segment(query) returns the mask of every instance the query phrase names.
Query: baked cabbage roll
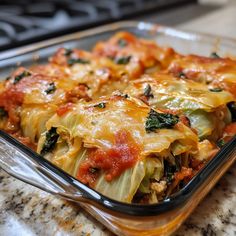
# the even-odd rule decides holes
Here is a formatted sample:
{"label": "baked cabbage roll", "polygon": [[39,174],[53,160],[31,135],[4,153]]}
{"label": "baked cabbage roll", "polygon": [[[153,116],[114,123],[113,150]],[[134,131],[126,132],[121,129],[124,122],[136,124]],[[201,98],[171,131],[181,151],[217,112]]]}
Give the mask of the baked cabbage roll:
{"label": "baked cabbage roll", "polygon": [[[164,69],[168,67],[170,63],[176,55],[175,51],[171,48],[160,47],[156,42],[136,37],[135,35],[128,32],[120,32],[112,36],[108,41],[99,42],[94,46],[93,52],[98,55],[107,57],[116,62],[121,64],[125,64],[127,70],[131,76],[137,77],[140,73],[142,74],[148,71],[158,71]],[[128,61],[130,63],[124,63]]]}
{"label": "baked cabbage roll", "polygon": [[[134,79],[135,77],[131,78],[124,63],[116,63],[106,57],[102,57],[83,50],[75,49],[70,49],[60,48],[50,59],[48,64],[42,65],[35,65],[27,69],[22,67],[13,72],[5,81],[0,83],[0,100],[1,116],[0,127],[8,132],[13,133],[20,132],[24,136],[29,137],[32,142],[37,142],[39,136],[45,129],[45,123],[49,117],[54,114],[58,106],[69,102],[74,103],[81,99],[88,101],[91,97],[95,98],[102,95],[111,94],[114,90],[118,90],[122,91],[127,85],[130,79]],[[27,124],[32,124],[30,129]]]}
{"label": "baked cabbage roll", "polygon": [[232,95],[236,97],[236,60],[228,58],[220,58],[216,53],[212,53],[211,57],[206,57],[194,55],[183,56],[179,55],[173,59],[168,68],[168,72],[172,74],[177,77],[182,77],[206,84],[209,88],[213,89],[217,88],[218,90],[221,89],[229,91]]}
{"label": "baked cabbage roll", "polygon": [[191,127],[197,130],[200,139],[208,138],[215,141],[222,135],[223,130],[227,124],[231,122],[231,115],[227,107],[227,104],[235,100],[232,94],[223,90],[217,91],[209,89],[206,85],[186,79],[176,78],[164,73],[157,73],[159,74],[145,75],[140,79],[135,81],[131,81],[129,87],[124,91],[134,97],[135,97],[140,99],[147,104],[154,108],[163,109],[163,111],[170,112],[176,114],[185,114],[189,120]]}
{"label": "baked cabbage roll", "polygon": [[12,134],[21,132],[22,136],[30,137],[31,142],[36,142],[43,131],[45,131],[45,123],[49,117],[51,117],[55,112],[58,106],[66,102],[75,102],[80,99],[91,100],[87,93],[87,86],[83,84],[79,84],[73,80],[69,80],[67,76],[56,76],[46,75],[44,70],[41,72],[35,72],[22,67],[14,71],[13,74],[1,83],[0,98],[0,107],[3,119],[0,123],[4,122],[4,125],[0,125],[2,129]]}
{"label": "baked cabbage roll", "polygon": [[39,65],[35,64],[28,68],[19,67],[0,84],[0,128],[35,150],[53,163],[84,183],[110,198],[129,203],[155,203],[176,192],[191,180],[194,175],[215,155],[217,151],[236,134],[236,86],[235,82],[236,68],[236,62],[228,58],[219,58],[218,54],[213,54],[214,59],[192,55],[185,56],[177,53],[171,48],[160,47],[156,42],[139,38],[127,32],[119,32],[106,41],[97,43],[91,52],[78,49],[59,48],[49,59],[47,63]]}
{"label": "baked cabbage roll", "polygon": [[69,49],[61,48],[50,58],[50,62],[52,65],[56,65],[64,67],[70,75],[70,79],[78,82],[86,84],[89,88],[88,95],[94,98],[98,97],[102,95],[107,95],[111,94],[115,90],[124,90],[130,80],[137,79],[141,75],[142,71],[142,66],[138,64],[134,71],[129,69],[132,65],[131,58],[125,57],[121,58],[117,61],[105,56],[97,55],[96,53],[92,53],[85,51],[77,49]]}
{"label": "baked cabbage roll", "polygon": [[[127,95],[116,94],[109,97],[102,97],[96,101],[86,102],[81,102],[71,107],[65,112],[61,113],[59,108],[57,112],[46,124],[47,130],[40,138],[37,151],[50,161],[74,176],[84,183],[105,195],[114,199],[125,202],[133,202],[138,193],[150,195],[156,196],[156,201],[163,196],[172,180],[173,176],[166,172],[165,167],[176,166],[175,160],[178,159],[178,170],[182,169],[181,160],[187,168],[189,160],[198,153],[198,137],[189,127],[183,124],[177,115],[164,113],[156,109],[152,109],[142,102]],[[162,188],[157,188],[160,184]]]}

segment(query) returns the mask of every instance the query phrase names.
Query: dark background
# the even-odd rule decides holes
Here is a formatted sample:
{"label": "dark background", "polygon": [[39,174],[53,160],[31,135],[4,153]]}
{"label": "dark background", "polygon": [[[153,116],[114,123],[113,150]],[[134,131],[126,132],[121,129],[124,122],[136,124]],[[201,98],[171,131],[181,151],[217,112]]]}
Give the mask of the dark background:
{"label": "dark background", "polygon": [[171,26],[183,23],[210,12],[219,8],[217,6],[209,5],[201,5],[195,0],[43,0],[39,1],[27,0],[19,0],[17,1],[8,0],[4,1],[0,1],[0,49],[1,51],[57,36],[85,29],[103,24],[121,20],[125,20],[130,19],[148,21]]}

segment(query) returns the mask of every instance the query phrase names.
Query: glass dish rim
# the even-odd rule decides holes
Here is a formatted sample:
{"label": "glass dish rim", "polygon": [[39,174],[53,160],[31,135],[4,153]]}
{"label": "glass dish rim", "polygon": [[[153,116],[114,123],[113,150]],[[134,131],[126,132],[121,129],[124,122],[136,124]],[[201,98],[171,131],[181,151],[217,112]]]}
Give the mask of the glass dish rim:
{"label": "glass dish rim", "polygon": [[231,43],[236,44],[236,38],[226,37],[204,33],[198,33],[193,31],[187,30],[178,29],[173,27],[165,26],[161,24],[154,23],[142,21],[136,21],[128,20],[126,21],[118,21],[114,23],[107,24],[89,29],[56,37],[27,45],[3,51],[0,54],[0,62],[5,61],[3,60],[9,59],[29,53],[31,53],[34,51],[59,44],[86,37],[93,36],[98,33],[105,33],[109,31],[114,31],[120,28],[121,30],[125,28],[131,27],[135,28],[139,30],[148,30],[155,33],[155,32],[166,33],[173,36],[177,35],[182,38],[187,38],[191,40],[197,39],[200,40],[204,38],[219,40],[220,39],[231,42]]}
{"label": "glass dish rim", "polygon": [[[0,135],[3,139],[11,144],[24,153],[30,156],[42,167],[48,169],[62,178],[84,195],[87,198],[101,205],[110,210],[128,215],[135,216],[140,216],[144,217],[153,216],[167,212],[168,212],[182,206],[185,202],[186,203],[197,190],[215,170],[225,163],[233,152],[236,151],[236,135],[232,140],[222,147],[215,157],[208,162],[193,178],[190,182],[177,192],[169,197],[158,203],[152,204],[142,204],[126,203],[115,200],[105,196],[93,189],[87,186],[63,170],[56,166],[34,151],[21,143],[13,137],[1,130],[0,131]],[[35,187],[40,187],[35,185]]]}
{"label": "glass dish rim", "polygon": [[[23,152],[28,154],[36,160],[38,164],[45,168],[48,168],[67,180],[69,184],[77,188],[81,192],[85,194],[91,200],[95,201],[106,208],[113,211],[127,215],[138,216],[153,216],[167,212],[181,206],[189,200],[193,194],[205,181],[211,174],[225,162],[227,161],[230,155],[236,148],[236,136],[220,150],[213,159],[208,162],[189,183],[180,190],[163,201],[155,204],[133,204],[120,202],[109,198],[94,190],[85,185],[70,175],[54,165],[32,150],[22,144],[12,137],[0,130],[0,134],[3,138]],[[119,22],[102,26],[72,34],[59,37],[16,49],[5,51],[0,58],[0,62],[8,60],[28,53],[32,53],[35,51],[62,43],[86,37],[93,36],[96,32],[103,33],[116,30],[118,29],[125,30],[121,28],[136,27],[139,31],[143,27],[147,29],[154,30],[157,32],[161,32],[167,30],[171,31],[173,33],[179,33],[192,35],[192,36],[201,38],[208,37],[213,40],[214,36],[203,34],[198,34],[180,30],[156,24],[150,23],[131,21],[122,21],[124,22]],[[220,37],[226,40],[228,40],[236,42],[236,40]]]}

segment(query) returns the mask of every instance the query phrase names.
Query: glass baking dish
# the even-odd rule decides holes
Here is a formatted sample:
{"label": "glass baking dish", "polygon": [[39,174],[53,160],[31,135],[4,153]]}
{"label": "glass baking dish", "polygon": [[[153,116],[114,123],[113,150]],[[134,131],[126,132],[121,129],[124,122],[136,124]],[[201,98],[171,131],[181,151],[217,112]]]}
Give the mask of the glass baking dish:
{"label": "glass baking dish", "polygon": [[[88,212],[113,232],[118,235],[169,235],[175,231],[191,213],[198,204],[211,189],[236,159],[236,137],[223,147],[219,153],[182,189],[178,192],[159,203],[150,205],[126,204],[108,198],[81,183],[71,176],[55,166],[33,151],[23,145],[2,131],[0,131],[0,167],[11,175],[25,182],[58,196],[78,203]],[[10,72],[18,66],[29,66],[36,63],[43,63],[56,49],[60,47],[89,49],[98,41],[106,39],[118,31],[128,31],[138,36],[156,41],[160,45],[173,47],[177,51],[183,54],[195,53],[195,54],[208,56],[213,51],[221,55],[236,55],[236,41],[229,39],[180,31],[175,29],[153,24],[141,22],[129,22],[124,22],[116,23],[69,35],[34,44],[17,49],[5,52],[0,55],[0,78],[4,79]]]}

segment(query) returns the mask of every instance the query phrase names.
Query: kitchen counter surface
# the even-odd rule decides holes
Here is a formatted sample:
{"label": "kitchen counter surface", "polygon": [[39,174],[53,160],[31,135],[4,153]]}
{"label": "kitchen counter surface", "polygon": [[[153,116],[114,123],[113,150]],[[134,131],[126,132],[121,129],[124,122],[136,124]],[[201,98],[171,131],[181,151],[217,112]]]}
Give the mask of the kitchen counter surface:
{"label": "kitchen counter surface", "polygon": [[[109,236],[113,235],[103,226],[86,213],[79,207],[44,192],[15,179],[4,172],[0,169],[0,236],[31,236],[38,235],[49,236],[53,235],[58,236],[62,236],[66,235],[71,236],[75,235],[82,236],[88,235],[95,236]],[[197,236],[198,235],[208,236],[223,235],[236,235],[236,162],[212,190],[175,234],[176,236],[185,235]],[[236,5],[233,4],[229,6],[215,11],[200,18],[178,25],[178,28],[201,32],[205,32],[232,37],[236,37],[235,25]],[[221,19],[218,24],[216,19]],[[217,23],[217,27],[213,26]]]}
{"label": "kitchen counter surface", "polygon": [[[32,236],[36,235],[51,236],[62,236],[66,235],[71,236],[110,236],[114,235],[103,226],[91,217],[78,206],[65,201],[37,189],[11,177],[1,170],[0,175],[0,236]],[[206,236],[231,235],[236,235],[236,162],[214,188],[200,204],[185,223],[180,228],[174,236],[187,235],[195,236],[200,235]]]}

